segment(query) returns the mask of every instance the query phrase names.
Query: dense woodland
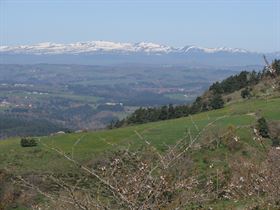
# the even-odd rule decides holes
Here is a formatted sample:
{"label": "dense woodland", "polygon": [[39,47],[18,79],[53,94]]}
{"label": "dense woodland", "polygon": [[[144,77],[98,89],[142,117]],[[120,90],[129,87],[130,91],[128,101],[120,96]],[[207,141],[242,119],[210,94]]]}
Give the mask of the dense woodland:
{"label": "dense woodland", "polygon": [[[251,71],[253,72],[243,71],[236,75],[231,76],[220,82],[216,82],[209,87],[208,93],[201,97],[197,97],[195,101],[190,105],[182,105],[174,106],[171,104],[168,106],[155,107],[151,107],[145,108],[141,107],[125,119],[111,122],[111,123],[108,127],[110,128],[121,127],[126,125],[148,123],[146,122],[155,122],[155,121],[171,119],[188,116],[188,115],[210,110],[223,108],[225,103],[222,97],[223,94],[229,94],[239,90],[244,89],[241,93],[242,98],[246,98],[250,96],[250,86],[258,84],[260,80],[264,77],[274,75],[265,67],[262,72]],[[280,75],[280,60],[274,60],[271,66],[275,70],[274,74]]]}
{"label": "dense woodland", "polygon": [[50,133],[56,132],[60,130],[64,130],[66,129],[62,127],[43,119],[31,118],[24,118],[26,117],[20,115],[16,115],[0,114],[0,139],[2,138],[6,138],[10,136],[14,136],[18,135],[25,136],[39,136],[46,135]]}

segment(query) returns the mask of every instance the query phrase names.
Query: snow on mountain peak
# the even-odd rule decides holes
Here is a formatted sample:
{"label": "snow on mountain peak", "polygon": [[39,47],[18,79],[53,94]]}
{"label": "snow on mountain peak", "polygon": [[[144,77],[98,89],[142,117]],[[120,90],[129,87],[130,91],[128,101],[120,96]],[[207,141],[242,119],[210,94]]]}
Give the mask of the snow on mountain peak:
{"label": "snow on mountain peak", "polygon": [[235,48],[219,47],[221,48],[206,48],[194,46],[186,46],[186,47],[179,49],[183,52],[187,53],[196,52],[213,53],[221,52],[238,53],[248,53],[249,51],[243,49]]}
{"label": "snow on mountain peak", "polygon": [[7,53],[19,53],[42,54],[60,54],[67,53],[72,54],[83,53],[106,52],[136,53],[154,53],[158,54],[175,53],[191,53],[195,52],[212,53],[222,52],[237,53],[248,53],[248,50],[221,47],[223,48],[206,48],[194,46],[188,46],[181,48],[175,48],[165,45],[158,44],[149,42],[141,42],[134,44],[130,43],[126,43],[106,41],[89,41],[85,42],[79,42],[67,44],[61,44],[50,42],[45,42],[32,45],[10,46],[0,46],[0,52]]}
{"label": "snow on mountain peak", "polygon": [[138,43],[134,45],[137,52],[138,51],[152,52],[161,53],[167,53],[172,51],[172,48],[168,46],[157,44],[149,42],[141,42],[139,43]]}

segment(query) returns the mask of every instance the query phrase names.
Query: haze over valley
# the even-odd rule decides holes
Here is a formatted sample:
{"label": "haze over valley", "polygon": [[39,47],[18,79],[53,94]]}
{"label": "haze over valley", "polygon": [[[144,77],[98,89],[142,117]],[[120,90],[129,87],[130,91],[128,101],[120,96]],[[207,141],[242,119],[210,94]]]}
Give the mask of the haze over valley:
{"label": "haze over valley", "polygon": [[280,210],[280,4],[279,0],[254,1],[250,0],[198,0],[192,1],[172,0],[111,0],[107,1],[71,0],[48,1],[44,0],[0,0],[0,210],[202,210],[259,210],[263,209]]}
{"label": "haze over valley", "polygon": [[[90,42],[79,42],[70,44],[43,43],[32,45],[10,46],[0,46],[0,71],[1,75],[0,82],[0,100],[2,121],[14,120],[19,122],[18,128],[29,122],[29,128],[12,129],[8,127],[2,128],[1,137],[17,135],[31,135],[35,133],[42,135],[61,130],[66,130],[70,131],[103,129],[113,121],[120,120],[127,116],[140,107],[153,107],[170,104],[177,105],[191,102],[205,91],[213,82],[220,81],[229,76],[244,70],[263,70],[263,54],[235,48],[206,48],[191,46],[176,48],[165,45],[143,42],[134,44],[128,43],[118,43],[106,41],[92,41]],[[32,129],[34,119],[36,122],[34,126],[39,122],[49,125],[36,129]],[[266,54],[268,59],[277,58],[278,52]]]}
{"label": "haze over valley", "polygon": [[[9,117],[14,119],[23,118],[30,121],[37,119],[44,119],[45,121],[58,126],[57,130],[65,129],[76,130],[86,129],[88,130],[104,128],[113,120],[121,119],[140,106],[157,106],[169,104],[179,104],[190,103],[199,95],[208,88],[211,83],[217,80],[220,80],[243,69],[241,67],[225,68],[193,68],[186,66],[176,66],[133,64],[114,65],[114,66],[54,64],[32,64],[28,65],[0,64],[0,71],[1,75],[0,84],[0,99],[1,109],[0,116],[5,118]],[[2,138],[8,135],[26,134],[31,135],[32,131],[19,131],[7,128],[1,131]],[[56,131],[52,129],[49,131],[44,130],[38,133],[45,134]]]}

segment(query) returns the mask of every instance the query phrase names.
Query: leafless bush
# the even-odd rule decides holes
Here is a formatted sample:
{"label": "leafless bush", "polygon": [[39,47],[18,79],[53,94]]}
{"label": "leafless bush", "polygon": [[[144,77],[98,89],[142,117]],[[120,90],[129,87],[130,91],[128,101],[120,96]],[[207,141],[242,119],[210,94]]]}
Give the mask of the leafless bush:
{"label": "leafless bush", "polygon": [[[195,172],[193,161],[191,157],[187,152],[195,149],[195,145],[200,138],[204,136],[213,125],[224,116],[213,121],[200,130],[194,122],[194,126],[198,132],[194,135],[187,129],[186,136],[178,140],[175,145],[167,146],[166,152],[160,152],[153,146],[149,140],[136,131],[135,133],[145,146],[140,150],[132,150],[126,149],[118,151],[105,158],[86,163],[82,165],[73,158],[73,155],[69,155],[58,149],[45,144],[41,142],[44,146],[60,155],[77,167],[75,174],[66,174],[62,175],[52,174],[46,174],[41,177],[41,182],[52,188],[52,190],[44,188],[40,183],[31,180],[24,177],[17,177],[14,182],[45,196],[50,202],[39,208],[50,209],[147,209],[182,209],[190,203],[200,203],[202,204],[215,199],[226,199],[237,200],[245,196],[249,196],[263,198],[264,194],[268,202],[277,205],[280,189],[280,182],[278,174],[280,173],[279,164],[277,166],[277,160],[279,160],[279,151],[271,150],[266,161],[259,165],[259,166],[241,157],[239,159],[229,160],[229,167],[228,171],[219,169],[210,169],[215,173],[209,173],[203,177],[199,174]],[[229,151],[232,151],[231,143],[240,141],[239,140],[234,127],[230,127],[222,134],[212,136],[218,138],[225,144],[229,145]],[[33,208],[38,210],[39,206],[34,205]],[[209,143],[214,142],[210,138]],[[237,150],[234,146],[232,150]]]}
{"label": "leafless bush", "polygon": [[280,208],[280,176],[279,178],[280,169],[279,160],[280,156],[280,152],[275,149],[271,148],[268,153],[266,158],[258,164],[255,163],[258,161],[249,160],[245,158],[241,157],[235,159],[230,161],[230,168],[232,171],[230,180],[227,184],[223,189],[223,197],[229,199],[235,200],[239,200],[243,198],[250,198],[255,200],[256,206],[268,207],[270,206],[276,208]]}

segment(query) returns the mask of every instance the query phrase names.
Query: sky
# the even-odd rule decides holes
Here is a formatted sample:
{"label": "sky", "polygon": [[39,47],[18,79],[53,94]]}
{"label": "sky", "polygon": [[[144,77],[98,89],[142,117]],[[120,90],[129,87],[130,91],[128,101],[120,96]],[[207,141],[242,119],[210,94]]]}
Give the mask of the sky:
{"label": "sky", "polygon": [[14,46],[15,45],[34,44],[42,42],[69,43],[81,41],[87,41],[100,40],[120,42],[153,42],[178,47],[193,45],[205,47],[221,47],[244,48],[252,51],[265,52],[280,51],[280,0],[164,0],[51,0],[0,0],[0,45]]}

